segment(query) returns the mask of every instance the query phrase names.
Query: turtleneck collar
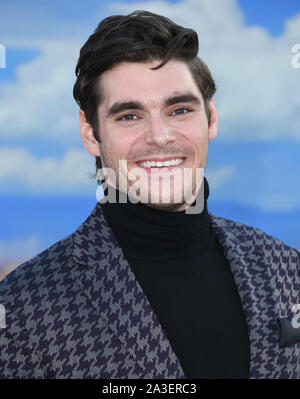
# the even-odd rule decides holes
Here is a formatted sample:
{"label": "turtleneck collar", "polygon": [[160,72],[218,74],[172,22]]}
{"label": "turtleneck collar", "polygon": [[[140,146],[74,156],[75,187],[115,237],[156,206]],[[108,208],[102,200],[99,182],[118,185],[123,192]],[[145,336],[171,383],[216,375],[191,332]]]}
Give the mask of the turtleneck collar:
{"label": "turtleneck collar", "polygon": [[141,202],[134,203],[130,202],[127,194],[127,203],[122,203],[118,202],[120,192],[115,188],[117,203],[101,203],[104,216],[119,242],[125,254],[130,259],[149,261],[159,261],[184,258],[206,250],[212,243],[212,231],[210,227],[209,216],[207,210],[207,199],[209,195],[209,187],[206,178],[204,178],[204,207],[202,213],[189,214],[184,211],[168,211],[152,208]]}

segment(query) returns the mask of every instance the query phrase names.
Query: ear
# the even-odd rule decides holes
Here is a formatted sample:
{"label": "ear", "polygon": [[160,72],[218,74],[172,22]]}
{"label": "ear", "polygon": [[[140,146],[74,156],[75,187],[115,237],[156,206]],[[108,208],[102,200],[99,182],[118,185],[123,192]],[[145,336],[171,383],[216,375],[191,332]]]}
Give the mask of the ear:
{"label": "ear", "polygon": [[218,128],[218,116],[214,100],[214,98],[211,98],[209,102],[210,117],[210,121],[208,129],[208,140],[211,140],[215,138],[217,134]]}
{"label": "ear", "polygon": [[87,122],[84,111],[80,110],[79,111],[79,122],[81,139],[86,150],[92,155],[96,156],[100,156],[99,142],[95,139],[92,126]]}

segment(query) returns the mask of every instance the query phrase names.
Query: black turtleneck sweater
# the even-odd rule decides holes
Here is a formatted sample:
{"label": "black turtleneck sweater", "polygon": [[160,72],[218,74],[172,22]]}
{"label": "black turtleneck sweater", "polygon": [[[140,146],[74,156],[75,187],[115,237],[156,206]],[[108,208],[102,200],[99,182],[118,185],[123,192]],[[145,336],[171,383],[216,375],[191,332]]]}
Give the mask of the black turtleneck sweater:
{"label": "black turtleneck sweater", "polygon": [[[245,317],[236,285],[232,274],[221,247],[211,227],[206,202],[210,191],[205,178],[204,194],[205,202],[203,211],[198,214],[188,214],[184,211],[173,212],[154,209],[140,202],[133,204],[127,199],[127,203],[102,203],[104,216],[115,235],[131,268],[149,301],[180,363],[187,378],[248,378],[250,361],[248,331]],[[115,190],[118,199],[119,191]]]}

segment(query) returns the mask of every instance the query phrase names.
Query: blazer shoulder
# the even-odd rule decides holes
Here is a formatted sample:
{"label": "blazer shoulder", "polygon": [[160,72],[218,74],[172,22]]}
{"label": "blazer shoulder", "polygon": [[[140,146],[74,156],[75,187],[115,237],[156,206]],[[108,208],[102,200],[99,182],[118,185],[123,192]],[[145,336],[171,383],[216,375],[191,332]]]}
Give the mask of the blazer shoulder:
{"label": "blazer shoulder", "polygon": [[0,303],[4,312],[5,327],[0,328],[0,343],[1,347],[0,362],[0,378],[43,378],[42,360],[38,352],[39,331],[43,331],[43,324],[54,320],[53,309],[58,301],[64,301],[69,292],[69,273],[72,263],[73,233],[33,257],[19,266],[0,281]]}
{"label": "blazer shoulder", "polygon": [[4,277],[4,279],[0,281],[0,303],[10,302],[26,291],[31,292],[38,289],[47,282],[47,287],[57,284],[57,280],[65,274],[72,265],[73,233],[52,245],[48,248],[23,263]]}
{"label": "blazer shoulder", "polygon": [[216,216],[209,212],[209,215],[213,224],[215,228],[220,229],[225,234],[231,235],[242,239],[246,242],[250,243],[258,247],[260,246],[265,249],[270,249],[274,248],[277,252],[279,250],[281,251],[290,253],[293,258],[297,258],[297,259],[300,264],[300,254],[299,250],[289,245],[275,237],[265,232],[259,228],[239,222],[227,218]]}

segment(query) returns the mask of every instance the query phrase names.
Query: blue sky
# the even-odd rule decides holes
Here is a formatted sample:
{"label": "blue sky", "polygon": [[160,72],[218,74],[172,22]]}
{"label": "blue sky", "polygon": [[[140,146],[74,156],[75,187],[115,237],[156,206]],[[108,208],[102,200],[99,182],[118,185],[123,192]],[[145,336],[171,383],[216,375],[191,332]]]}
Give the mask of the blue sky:
{"label": "blue sky", "polygon": [[284,28],[284,24],[286,20],[292,17],[299,12],[300,7],[298,0],[265,0],[261,1],[257,0],[239,0],[239,4],[241,8],[244,12],[245,18],[245,22],[249,25],[257,25],[265,27],[273,36],[278,36],[283,32]]}
{"label": "blue sky", "polygon": [[2,222],[0,237],[0,263],[14,252],[18,258],[26,258],[73,231],[88,215],[96,199],[96,182],[88,176],[94,172],[94,159],[84,151],[80,140],[77,119],[78,108],[72,96],[72,86],[75,78],[74,69],[80,48],[101,19],[112,14],[127,13],[136,9],[145,9],[167,15],[176,22],[194,28],[199,36],[199,54],[209,65],[217,84],[216,102],[219,113],[219,134],[210,144],[206,173],[211,191],[209,201],[210,209],[220,215],[250,224],[254,224],[290,244],[300,248],[300,239],[295,238],[298,234],[300,202],[299,164],[300,154],[300,111],[299,107],[300,69],[293,68],[291,48],[295,43],[300,43],[300,2],[295,0],[282,1],[278,0],[227,0],[135,1],[92,1],[80,2],[55,0],[50,2],[16,0],[12,1],[1,1],[0,30],[0,43],[6,46],[6,69],[0,69],[0,215]]}

